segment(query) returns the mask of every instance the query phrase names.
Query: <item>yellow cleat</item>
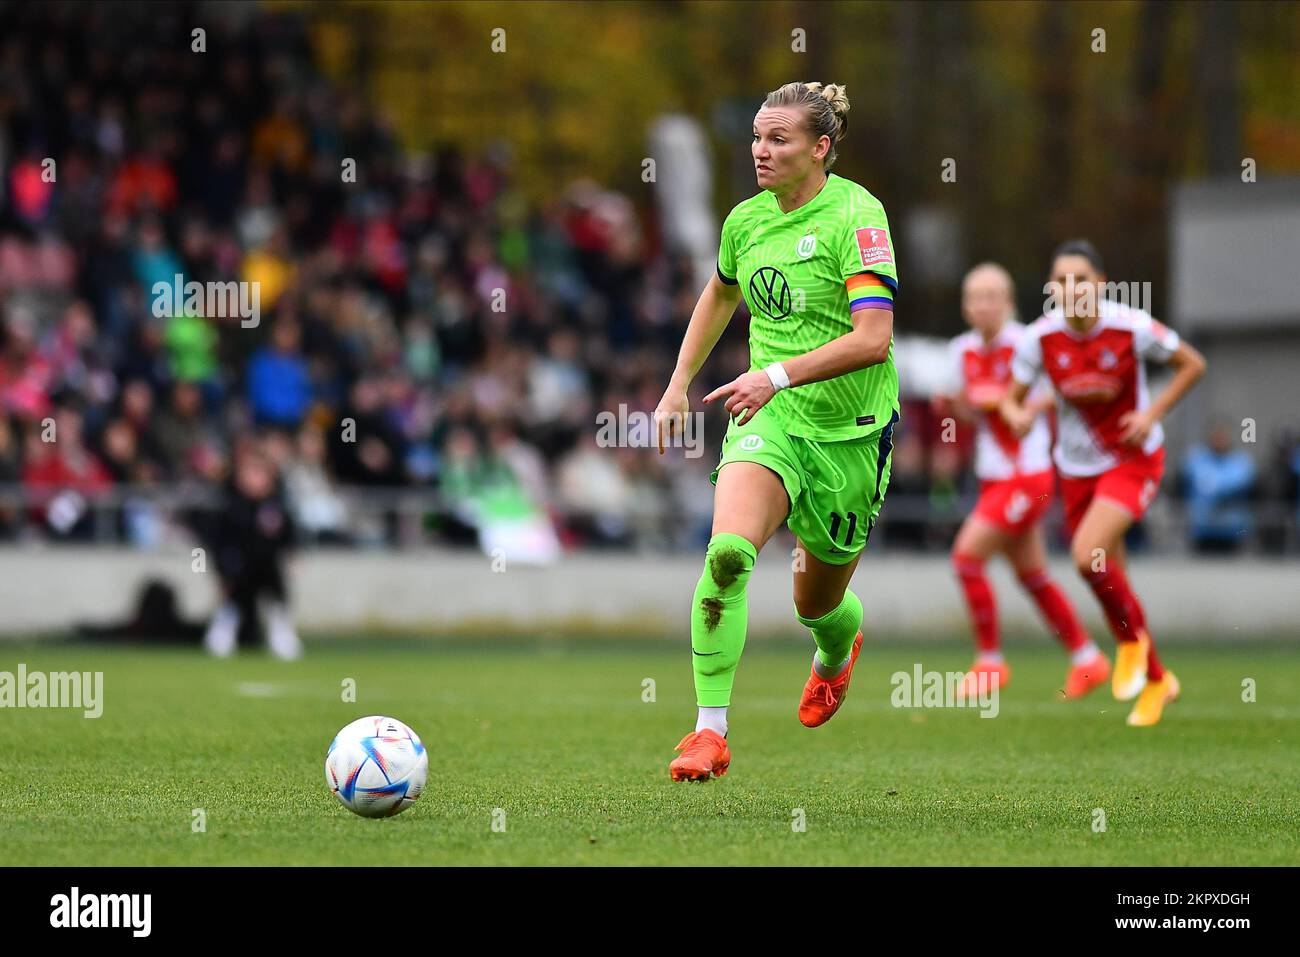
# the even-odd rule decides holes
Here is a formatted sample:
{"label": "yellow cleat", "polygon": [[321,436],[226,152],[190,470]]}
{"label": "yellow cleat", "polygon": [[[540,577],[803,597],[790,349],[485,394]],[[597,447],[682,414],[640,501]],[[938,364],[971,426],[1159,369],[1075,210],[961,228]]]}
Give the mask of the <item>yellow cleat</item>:
{"label": "yellow cleat", "polygon": [[1159,722],[1165,705],[1177,699],[1181,690],[1178,681],[1171,671],[1166,670],[1162,679],[1158,682],[1148,683],[1141,693],[1133,709],[1128,716],[1127,721],[1128,726],[1150,726]]}
{"label": "yellow cleat", "polygon": [[1133,700],[1146,686],[1150,639],[1145,631],[1139,631],[1135,640],[1119,641],[1115,667],[1112,676],[1112,692],[1115,699],[1123,701]]}

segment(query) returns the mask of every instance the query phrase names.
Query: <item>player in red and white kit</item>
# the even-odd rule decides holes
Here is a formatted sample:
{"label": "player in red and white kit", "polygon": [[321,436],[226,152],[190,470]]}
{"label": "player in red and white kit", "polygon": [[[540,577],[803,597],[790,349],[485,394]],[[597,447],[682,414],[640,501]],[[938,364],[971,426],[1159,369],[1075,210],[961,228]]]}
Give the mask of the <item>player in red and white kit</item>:
{"label": "player in red and white kit", "polygon": [[1014,287],[1010,275],[1001,266],[987,262],[973,268],[963,280],[962,313],[971,329],[951,341],[949,349],[949,380],[947,389],[935,397],[940,415],[951,411],[976,423],[975,472],[981,483],[978,503],[958,532],[950,555],[968,607],[977,644],[977,657],[961,689],[963,694],[975,695],[982,673],[987,687],[1006,685],[1010,671],[1002,655],[995,597],[984,570],[989,556],[1004,554],[1051,629],[1069,652],[1071,663],[1063,692],[1067,698],[1079,698],[1107,679],[1111,665],[1086,633],[1066,595],[1049,575],[1040,521],[1054,494],[1050,430],[1044,412],[1052,405],[1051,390],[1041,386],[1028,399],[1033,422],[1024,436],[1017,436],[998,412],[1011,381],[1011,364],[1016,345],[1027,328],[1014,318]]}
{"label": "player in red and white kit", "polygon": [[[1117,700],[1137,699],[1127,724],[1144,727],[1159,722],[1165,704],[1179,696],[1179,682],[1160,662],[1140,603],[1127,580],[1124,536],[1131,524],[1142,517],[1155,495],[1164,470],[1162,419],[1204,373],[1206,364],[1201,354],[1143,310],[1101,297],[1105,275],[1100,256],[1089,242],[1077,240],[1063,244],[1054,255],[1048,291],[1056,306],[1029,326],[1017,346],[1012,365],[1013,384],[1002,403],[1002,415],[1017,435],[1027,435],[1034,421],[1025,401],[1033,381],[1045,373],[1057,394],[1057,437],[1052,456],[1061,478],[1062,496],[1074,564],[1099,601],[1119,645],[1111,688]],[[1148,393],[1146,362],[1166,363],[1175,370],[1171,380],[1154,400]]]}

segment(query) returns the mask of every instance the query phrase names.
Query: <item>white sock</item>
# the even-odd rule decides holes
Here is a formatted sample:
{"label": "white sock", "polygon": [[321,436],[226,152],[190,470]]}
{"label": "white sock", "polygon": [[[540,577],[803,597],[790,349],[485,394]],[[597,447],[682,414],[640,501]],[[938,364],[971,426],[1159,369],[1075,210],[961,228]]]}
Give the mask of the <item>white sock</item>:
{"label": "white sock", "polygon": [[1071,654],[1071,665],[1080,665],[1091,661],[1099,655],[1099,650],[1094,642],[1089,641]]}
{"label": "white sock", "polygon": [[977,664],[1001,664],[1004,660],[1003,655],[1000,651],[981,651],[977,656]]}
{"label": "white sock", "polygon": [[273,655],[282,660],[296,660],[302,656],[302,645],[294,627],[287,606],[280,602],[271,602],[267,610],[268,630],[268,644]]}
{"label": "white sock", "polygon": [[813,657],[813,670],[820,678],[828,680],[832,679],[840,675],[848,666],[852,658],[851,654],[840,664],[833,666],[824,665],[820,660],[819,653],[815,651]]}
{"label": "white sock", "polygon": [[232,601],[226,601],[219,606],[210,623],[204,637],[204,647],[212,655],[222,658],[228,657],[235,651],[240,620],[240,615],[237,607]]}
{"label": "white sock", "polygon": [[728,707],[698,707],[698,713],[697,724],[695,730],[699,731],[707,729],[712,730],[721,736],[725,737],[728,729],[727,716]]}

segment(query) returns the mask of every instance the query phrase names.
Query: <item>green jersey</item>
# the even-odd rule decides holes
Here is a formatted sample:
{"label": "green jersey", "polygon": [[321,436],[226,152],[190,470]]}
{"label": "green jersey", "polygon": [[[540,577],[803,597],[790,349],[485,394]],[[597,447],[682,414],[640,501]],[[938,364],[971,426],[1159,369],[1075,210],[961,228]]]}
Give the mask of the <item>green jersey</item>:
{"label": "green jersey", "polygon": [[[860,185],[830,172],[824,186],[809,202],[789,213],[782,212],[773,193],[765,190],[735,207],[723,223],[717,267],[721,281],[739,286],[751,314],[749,336],[751,371],[806,353],[852,330],[851,305],[891,305],[898,278],[886,214],[880,202]],[[779,418],[787,433],[816,441],[837,441],[867,437],[887,425],[900,399],[892,342],[885,362],[831,379],[786,389],[776,394],[764,410]]]}

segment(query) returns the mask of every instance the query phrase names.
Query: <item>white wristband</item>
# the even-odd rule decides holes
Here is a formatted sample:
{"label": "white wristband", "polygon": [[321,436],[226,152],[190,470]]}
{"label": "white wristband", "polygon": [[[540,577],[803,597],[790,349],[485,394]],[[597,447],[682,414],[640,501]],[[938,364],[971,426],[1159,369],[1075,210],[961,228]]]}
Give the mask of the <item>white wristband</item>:
{"label": "white wristband", "polygon": [[780,362],[776,362],[767,366],[763,370],[767,375],[777,393],[782,390],[791,386],[789,378],[784,368]]}

